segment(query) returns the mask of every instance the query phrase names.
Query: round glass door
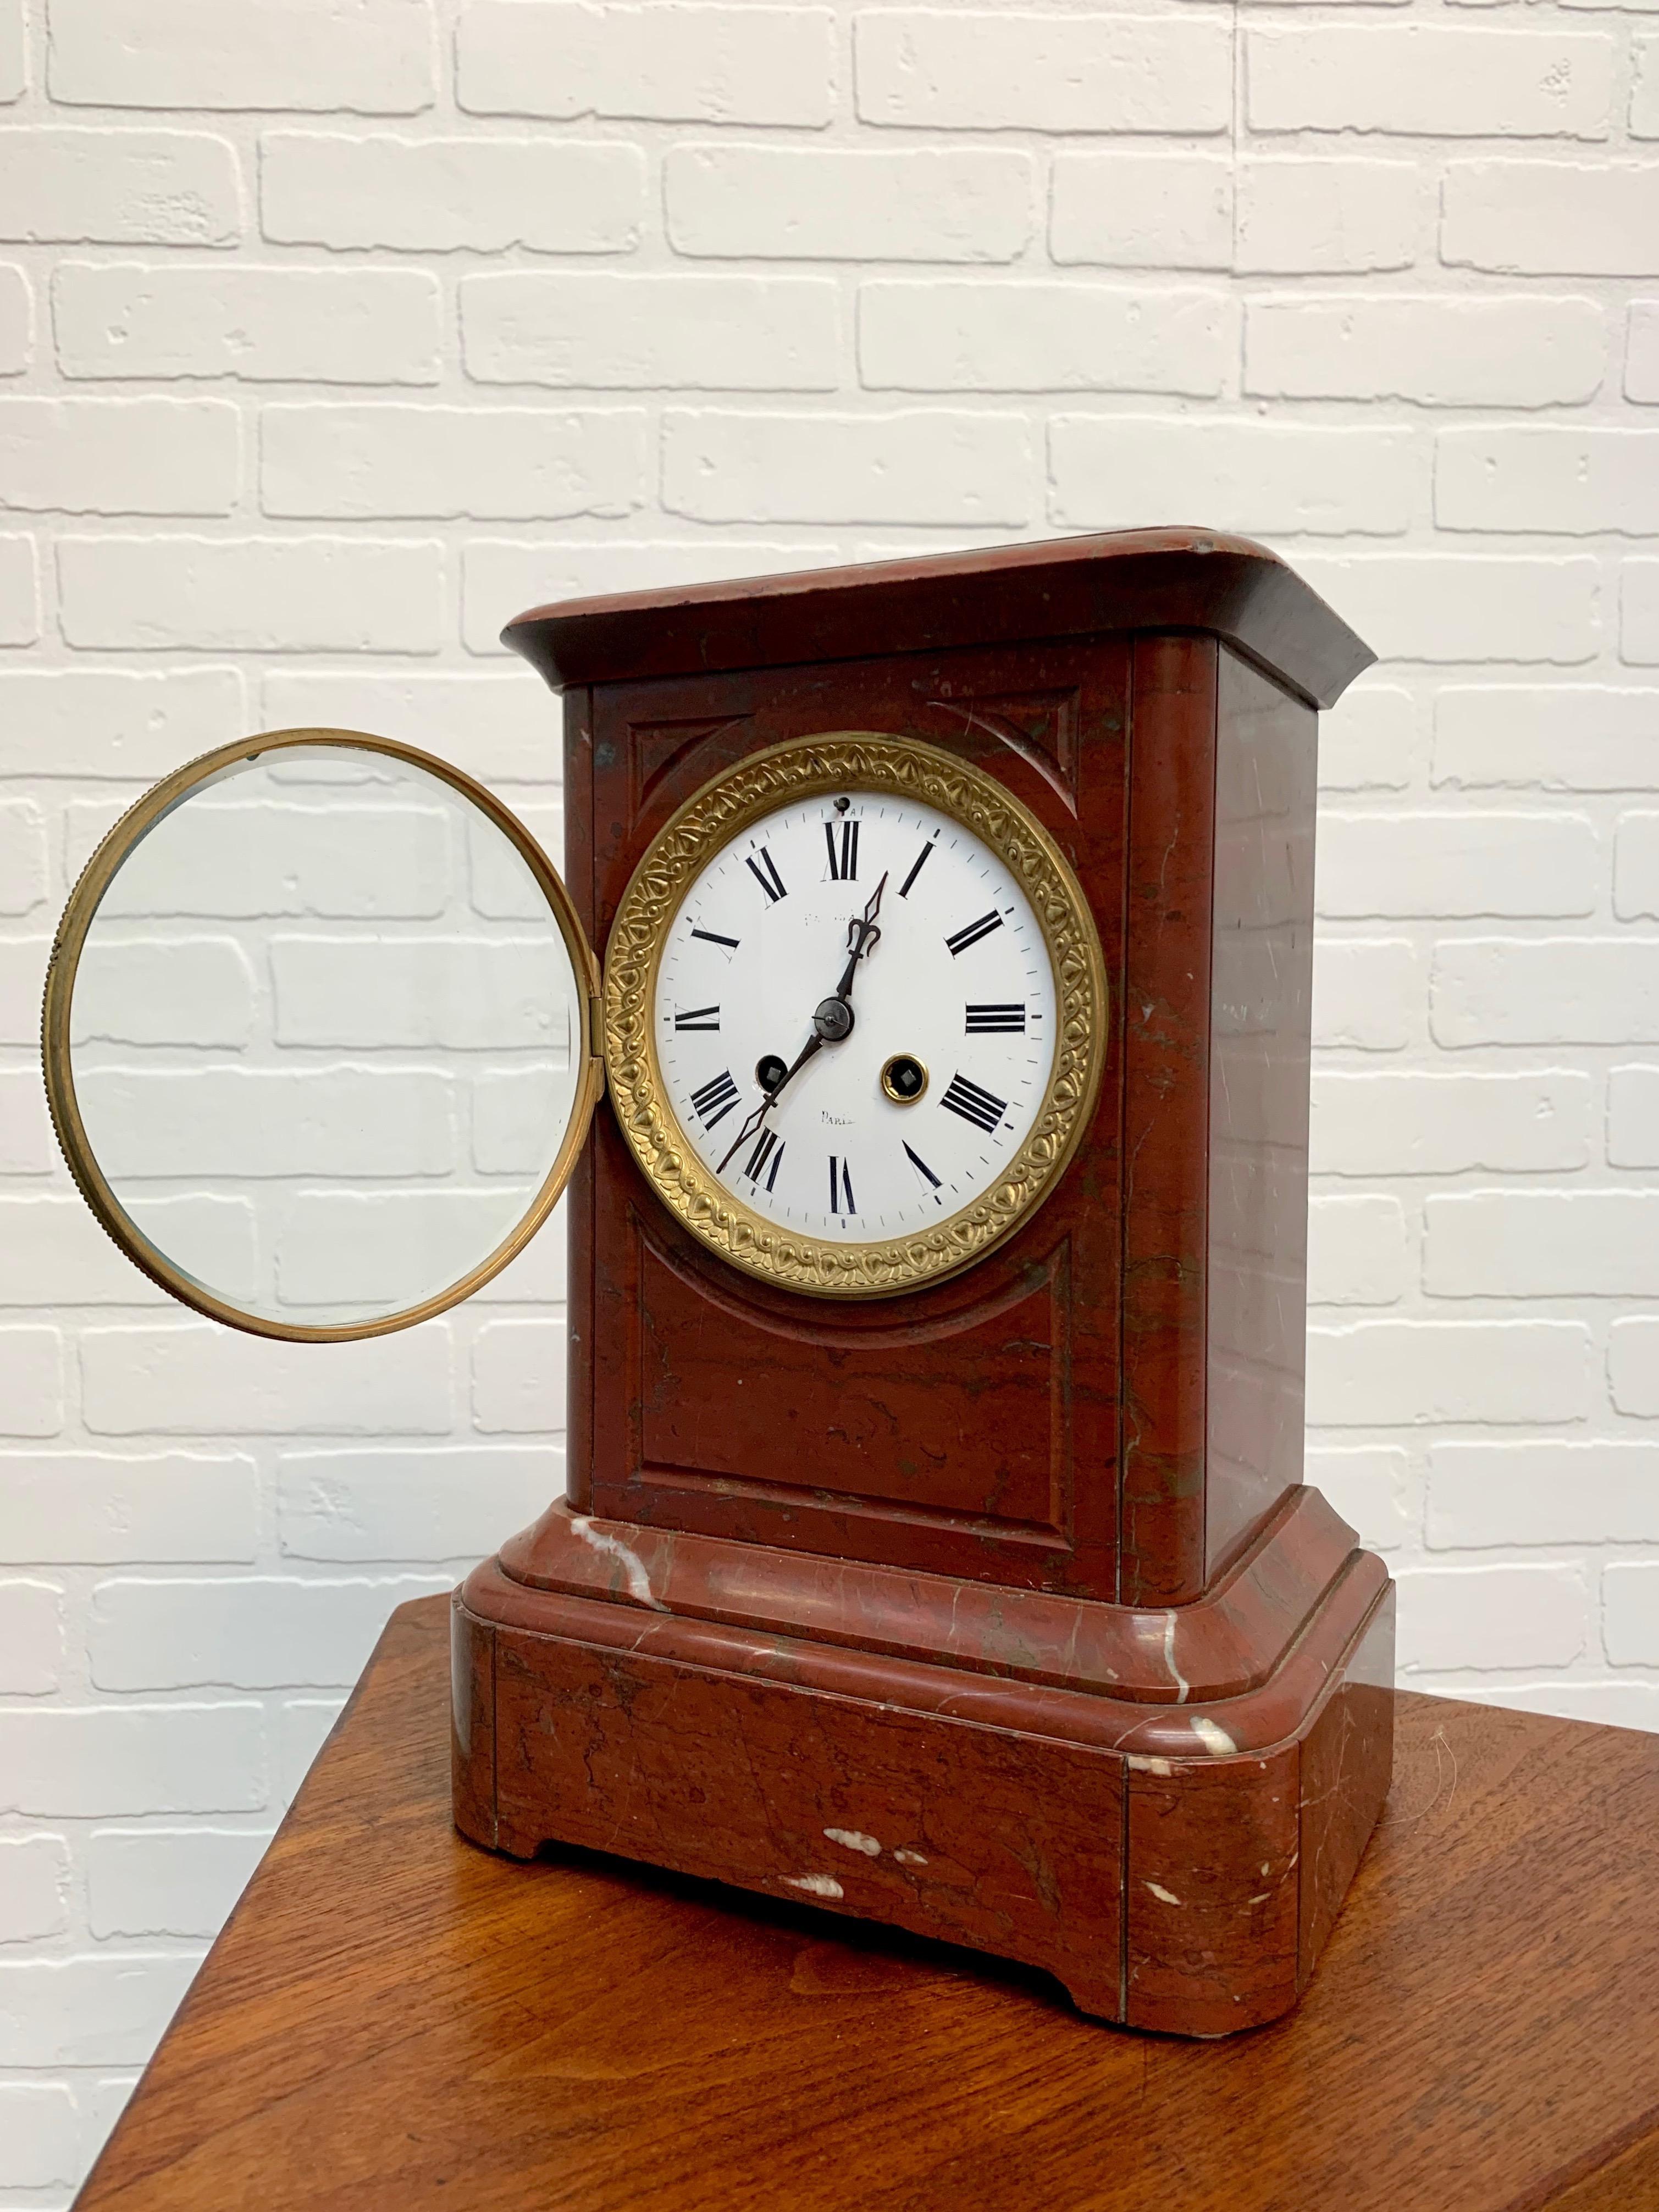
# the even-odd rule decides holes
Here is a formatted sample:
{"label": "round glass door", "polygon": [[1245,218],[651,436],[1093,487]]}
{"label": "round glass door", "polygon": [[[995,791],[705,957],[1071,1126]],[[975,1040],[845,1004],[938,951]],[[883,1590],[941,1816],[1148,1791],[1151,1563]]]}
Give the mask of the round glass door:
{"label": "round glass door", "polygon": [[385,740],[346,732],[301,730],[251,738],[191,764],[150,791],[106,837],[71,895],[52,955],[42,1028],[47,1091],[56,1129],[76,1181],[106,1229],[138,1267],[188,1305],[253,1334],[314,1341],[365,1336],[413,1324],[467,1297],[520,1251],[550,1212],[574,1164],[604,1083],[593,1028],[599,972],[562,881],[528,831],[483,787],[438,760]]}

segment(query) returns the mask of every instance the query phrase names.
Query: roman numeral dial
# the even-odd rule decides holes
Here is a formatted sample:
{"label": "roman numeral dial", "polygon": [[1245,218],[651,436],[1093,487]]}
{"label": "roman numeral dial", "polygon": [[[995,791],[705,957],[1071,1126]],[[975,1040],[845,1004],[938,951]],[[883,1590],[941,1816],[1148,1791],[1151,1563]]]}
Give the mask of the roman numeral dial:
{"label": "roman numeral dial", "polygon": [[852,882],[857,879],[860,832],[860,821],[844,819],[838,822],[828,822],[823,825],[829,858],[829,874],[830,880]]}
{"label": "roman numeral dial", "polygon": [[995,1129],[1006,1109],[1007,1102],[985,1088],[958,1073],[953,1077],[941,1100],[942,1108],[987,1132]]}
{"label": "roman numeral dial", "polygon": [[764,1188],[769,1194],[775,1191],[786,1147],[774,1129],[763,1128],[742,1170],[743,1175],[750,1184],[757,1184],[764,1176]]}
{"label": "roman numeral dial", "polygon": [[940,1179],[928,1165],[925,1159],[908,1143],[903,1147],[905,1154],[911,1165],[930,1189],[936,1191],[940,1188]]}
{"label": "roman numeral dial", "polygon": [[747,857],[746,865],[764,893],[769,903],[777,903],[787,896],[786,885],[770,852],[763,846],[757,854]]}
{"label": "roman numeral dial", "polygon": [[705,1130],[712,1131],[736,1105],[740,1095],[729,1071],[724,1070],[690,1093],[690,1106]]}
{"label": "roman numeral dial", "polygon": [[1011,1170],[1044,1109],[1059,1029],[1057,983],[1043,927],[1013,866],[965,823],[904,793],[817,788],[765,812],[706,857],[661,936],[650,1038],[679,1142],[757,1236],[764,1228],[836,1249],[923,1236],[969,1209]]}
{"label": "roman numeral dial", "polygon": [[1000,913],[994,909],[963,925],[946,938],[945,942],[953,957],[961,955],[1003,927],[1005,919]]}

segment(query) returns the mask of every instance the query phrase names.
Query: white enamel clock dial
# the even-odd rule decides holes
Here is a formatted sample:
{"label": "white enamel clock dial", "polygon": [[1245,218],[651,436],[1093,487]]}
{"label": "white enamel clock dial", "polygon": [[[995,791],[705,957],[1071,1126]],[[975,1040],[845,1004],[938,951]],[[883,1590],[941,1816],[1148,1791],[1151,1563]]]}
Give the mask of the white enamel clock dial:
{"label": "white enamel clock dial", "polygon": [[[665,1100],[701,1163],[744,1207],[780,1229],[834,1245],[908,1237],[969,1206],[1008,1171],[1042,1108],[1054,1058],[1057,994],[1047,942],[1029,901],[1004,860],[951,816],[905,795],[850,789],[818,793],[764,814],[712,856],[690,882],[664,933],[651,1016]],[[851,1031],[815,1043],[815,1012],[840,992],[857,928],[879,890],[874,927],[846,988]],[[811,1053],[760,1114],[769,1089],[810,1046]]]}

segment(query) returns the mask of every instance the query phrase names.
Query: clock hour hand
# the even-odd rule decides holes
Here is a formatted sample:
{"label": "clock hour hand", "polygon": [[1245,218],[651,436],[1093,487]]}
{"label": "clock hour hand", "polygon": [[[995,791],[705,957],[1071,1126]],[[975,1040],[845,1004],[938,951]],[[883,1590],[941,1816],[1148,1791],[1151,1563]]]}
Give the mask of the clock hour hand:
{"label": "clock hour hand", "polygon": [[849,999],[859,961],[872,950],[882,933],[876,924],[888,878],[884,872],[866,905],[863,916],[851,921],[848,930],[848,959],[834,997],[844,1001]]}

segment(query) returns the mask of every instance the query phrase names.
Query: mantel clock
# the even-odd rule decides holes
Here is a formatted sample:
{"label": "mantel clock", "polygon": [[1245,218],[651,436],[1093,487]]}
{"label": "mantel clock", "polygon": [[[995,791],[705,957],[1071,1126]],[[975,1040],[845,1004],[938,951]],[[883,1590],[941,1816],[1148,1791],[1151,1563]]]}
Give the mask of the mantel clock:
{"label": "mantel clock", "polygon": [[[1214,2036],[1285,2011],[1310,1973],[1379,1811],[1390,1768],[1391,1585],[1301,1473],[1316,720],[1371,656],[1287,567],[1248,541],[1170,529],[562,605],[520,617],[505,638],[565,695],[565,878],[501,803],[457,772],[383,738],[297,731],[246,740],[169,778],[110,834],[65,912],[47,990],[45,1048],[55,1120],[82,1192],[131,1256],[190,1305],[263,1334],[320,1340],[403,1327],[485,1285],[569,1191],[568,1493],[466,1581],[454,1600],[454,1809],[465,1834],[509,1854],[575,1843],[953,1940],[1047,1969],[1086,2013],[1137,2027]],[[187,1017],[143,1000],[205,994]]]}

